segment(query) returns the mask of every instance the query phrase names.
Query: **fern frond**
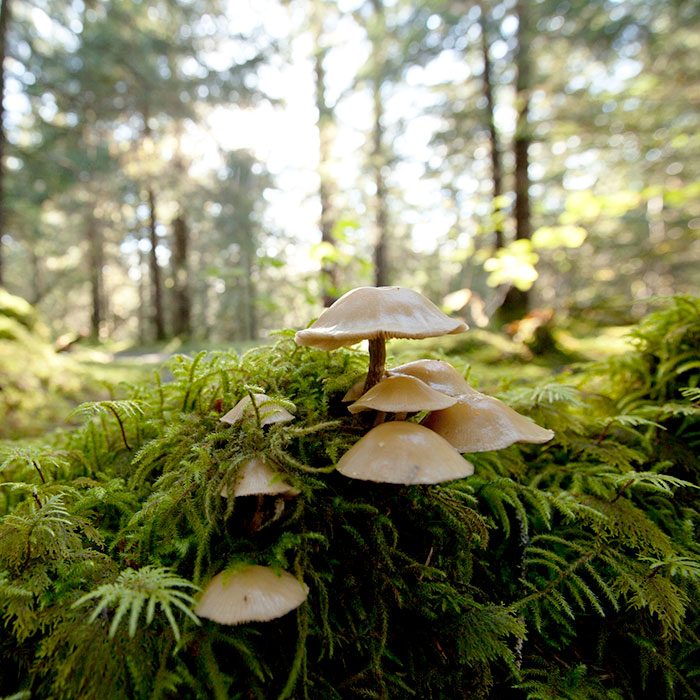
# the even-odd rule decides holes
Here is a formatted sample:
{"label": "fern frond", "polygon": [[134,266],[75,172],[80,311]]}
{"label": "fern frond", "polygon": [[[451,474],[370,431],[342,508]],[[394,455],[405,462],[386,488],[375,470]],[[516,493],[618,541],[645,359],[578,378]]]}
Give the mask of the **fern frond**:
{"label": "fern frond", "polygon": [[114,636],[124,616],[129,613],[128,633],[132,637],[136,634],[142,609],[146,607],[146,625],[153,621],[157,605],[159,605],[168,622],[176,640],[180,641],[180,631],[173,612],[173,607],[177,608],[196,624],[200,624],[199,619],[190,609],[195,599],[178,588],[199,588],[189,581],[178,576],[166,568],[149,565],[137,570],[129,569],[122,572],[114,583],[103,585],[78,599],[72,607],[78,607],[92,600],[98,600],[97,604],[87,621],[93,623],[101,613],[109,608],[113,608],[114,612],[109,632],[109,638]]}

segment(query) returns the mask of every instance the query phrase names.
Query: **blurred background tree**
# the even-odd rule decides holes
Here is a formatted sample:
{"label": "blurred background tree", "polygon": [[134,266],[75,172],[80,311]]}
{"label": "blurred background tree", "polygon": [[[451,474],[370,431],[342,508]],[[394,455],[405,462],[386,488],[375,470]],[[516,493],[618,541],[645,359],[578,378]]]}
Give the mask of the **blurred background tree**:
{"label": "blurred background tree", "polygon": [[175,337],[217,341],[256,339],[279,326],[300,324],[347,289],[362,284],[400,284],[413,287],[476,323],[496,326],[547,306],[563,317],[624,324],[645,312],[653,295],[696,291],[699,259],[700,7],[690,0],[597,0],[593,2],[468,0],[409,3],[382,0],[226,2],[222,0],[3,0],[0,13],[0,50],[3,60],[0,164],[0,282],[39,307],[55,337],[64,333],[143,343]]}

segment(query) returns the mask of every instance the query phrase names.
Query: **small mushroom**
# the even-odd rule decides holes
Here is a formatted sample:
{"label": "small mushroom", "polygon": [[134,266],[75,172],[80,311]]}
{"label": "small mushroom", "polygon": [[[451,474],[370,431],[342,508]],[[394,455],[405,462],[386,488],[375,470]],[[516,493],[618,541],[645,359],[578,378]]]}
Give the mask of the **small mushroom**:
{"label": "small mushroom", "polygon": [[344,402],[351,402],[355,401],[361,397],[365,392],[366,374],[361,379],[357,380],[350,388],[343,397],[342,400]]}
{"label": "small mushroom", "polygon": [[370,362],[364,390],[368,390],[382,378],[386,359],[385,342],[387,338],[423,338],[463,332],[468,327],[463,321],[446,316],[440,309],[422,295],[412,290],[399,287],[360,287],[347,292],[321,314],[319,318],[308,328],[296,333],[295,339],[298,344],[328,350],[352,345],[366,339],[369,343]]}
{"label": "small mushroom", "polygon": [[422,421],[422,425],[445,438],[454,448],[463,453],[489,451],[505,448],[517,442],[542,443],[549,441],[554,435],[553,431],[540,427],[531,419],[520,414],[496,398],[475,392],[472,396],[465,396],[456,404],[448,408],[433,412]]}
{"label": "small mushroom", "polygon": [[[255,402],[260,420],[261,427],[275,423],[294,421],[294,416],[283,406],[265,394],[256,393],[252,395]],[[246,394],[233,408],[220,418],[221,421],[232,425],[246,418],[254,417],[255,413],[255,409],[250,396]]]}
{"label": "small mushroom", "polygon": [[439,392],[415,377],[398,375],[387,377],[376,384],[347,408],[353,414],[366,410],[374,410],[395,413],[406,413],[425,410],[433,411],[446,408],[455,404],[458,399]]}
{"label": "small mushroom", "polygon": [[[285,494],[291,496],[299,495],[299,491],[286,482],[266,461],[259,457],[253,457],[246,462],[240,470],[233,494],[236,497],[254,495],[270,495]],[[228,497],[228,490],[225,484],[219,493],[224,497]]]}
{"label": "small mushroom", "polygon": [[474,473],[473,465],[467,461],[446,441],[434,432],[414,423],[402,421],[394,421],[381,424],[370,431],[342,456],[337,465],[337,471],[350,478],[379,482],[399,484],[431,484],[463,478]]}
{"label": "small mushroom", "polygon": [[421,380],[437,391],[450,396],[456,397],[462,395],[470,396],[477,393],[457,370],[447,362],[441,360],[421,359],[388,369],[389,375],[405,375],[414,377]]}
{"label": "small mushroom", "polygon": [[258,565],[250,565],[232,573],[222,572],[214,576],[203,593],[195,609],[197,615],[222,624],[233,625],[256,621],[268,621],[282,616],[301,605],[308,596],[308,587],[288,572],[276,572],[272,568]]}

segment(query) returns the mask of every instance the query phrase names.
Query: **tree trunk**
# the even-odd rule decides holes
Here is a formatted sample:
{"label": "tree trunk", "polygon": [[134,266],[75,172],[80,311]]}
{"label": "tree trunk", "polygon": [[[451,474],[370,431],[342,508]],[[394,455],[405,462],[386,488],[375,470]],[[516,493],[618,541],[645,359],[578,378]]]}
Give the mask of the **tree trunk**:
{"label": "tree trunk", "polygon": [[[517,46],[515,58],[516,70],[516,97],[517,119],[514,147],[515,170],[514,177],[515,200],[514,213],[517,240],[531,239],[531,213],[529,193],[530,181],[528,172],[529,162],[529,149],[531,141],[529,122],[529,108],[531,84],[531,59],[529,51],[530,30],[527,3],[523,0],[516,2],[516,12],[519,20]],[[512,320],[521,318],[528,312],[530,292],[511,287],[507,294],[501,311],[503,320]]]}
{"label": "tree trunk", "polygon": [[181,338],[189,337],[192,333],[191,322],[191,300],[188,265],[189,247],[189,234],[184,215],[180,213],[173,223],[173,246],[172,261],[174,280],[174,304],[173,331],[175,335]]}
{"label": "tree trunk", "polygon": [[493,73],[489,50],[490,46],[485,4],[480,4],[481,11],[479,20],[481,31],[481,43],[483,67],[483,96],[486,102],[486,114],[489,138],[491,162],[492,190],[493,199],[492,208],[492,221],[494,236],[494,247],[496,251],[504,246],[504,236],[501,212],[502,208],[500,199],[503,193],[501,156],[499,140],[495,120],[495,103],[493,93]]}
{"label": "tree trunk", "polygon": [[90,336],[95,340],[99,340],[104,317],[103,271],[104,263],[104,249],[102,235],[94,214],[91,210],[86,221],[86,239],[88,250],[87,260],[89,268],[89,275],[91,302],[90,327]]}
{"label": "tree trunk", "polygon": [[10,0],[0,0],[0,126],[0,287],[5,285],[3,236],[6,227],[5,186],[6,175],[5,162],[5,147],[6,143],[5,126],[4,96],[5,80],[4,60],[6,56],[6,42],[7,32],[10,21]]}
{"label": "tree trunk", "polygon": [[151,284],[151,300],[153,324],[155,331],[155,339],[159,341],[166,338],[160,267],[157,260],[157,249],[158,242],[156,229],[157,225],[156,203],[154,191],[150,185],[147,189],[147,197],[149,212],[149,237],[151,248],[149,255],[150,278]]}
{"label": "tree trunk", "polygon": [[[319,192],[321,210],[320,219],[321,241],[334,246],[336,243],[333,232],[336,221],[336,213],[333,203],[335,188],[330,170],[333,133],[335,123],[333,110],[328,104],[326,98],[326,80],[324,62],[328,50],[322,46],[323,36],[323,10],[320,0],[314,1],[312,22],[314,33],[314,44],[315,99],[318,112],[319,151],[319,161],[318,170],[320,183]],[[328,307],[338,298],[338,268],[335,262],[325,259],[322,263],[320,284],[323,306]]]}
{"label": "tree trunk", "polygon": [[149,335],[148,320],[149,322],[147,310],[149,306],[148,297],[147,263],[145,259],[145,255],[139,248],[139,271],[140,273],[138,287],[138,298],[139,302],[138,311],[138,336],[139,342],[142,346],[147,342]]}
{"label": "tree trunk", "polygon": [[373,100],[373,129],[371,162],[374,173],[375,187],[375,227],[376,233],[374,255],[375,286],[385,286],[389,284],[387,187],[384,177],[384,169],[386,162],[384,147],[384,130],[382,122],[384,114],[382,98],[383,73],[385,60],[382,42],[386,41],[386,22],[382,0],[372,0],[376,23],[375,32],[372,38],[373,66],[372,88]]}

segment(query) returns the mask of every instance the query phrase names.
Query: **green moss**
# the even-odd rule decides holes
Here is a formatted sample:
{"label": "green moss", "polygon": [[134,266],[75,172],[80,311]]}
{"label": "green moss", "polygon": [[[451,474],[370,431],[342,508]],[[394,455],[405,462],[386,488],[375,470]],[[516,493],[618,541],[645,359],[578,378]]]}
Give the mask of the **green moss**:
{"label": "green moss", "polygon": [[[495,697],[692,697],[698,573],[696,463],[666,448],[671,438],[696,451],[699,445],[697,337],[700,315],[694,301],[678,300],[640,326],[637,351],[535,385],[519,378],[502,398],[557,432],[553,442],[472,455],[474,477],[436,486],[392,486],[349,480],[333,470],[338,458],[367,431],[372,418],[350,416],[340,398],[366,368],[366,355],[353,349],[324,352],[296,346],[289,331],[279,334],[277,344],[239,354],[223,352],[174,357],[168,367],[172,380],[137,384],[119,398],[82,405],[83,426],[44,443],[7,449],[2,471],[7,483],[0,491],[0,606],[2,610],[0,694],[28,691],[36,698],[226,698]],[[288,570],[309,585],[309,600],[294,612],[272,622],[228,627],[203,619],[199,625],[179,610],[160,605],[189,582],[202,587],[213,574],[245,561]],[[243,463],[251,455],[264,455],[302,493],[296,498],[221,498],[223,485],[230,490]],[[295,410],[295,422],[260,428],[253,422],[230,427],[218,418],[246,394],[262,390]],[[144,613],[153,598],[153,616]]]}

